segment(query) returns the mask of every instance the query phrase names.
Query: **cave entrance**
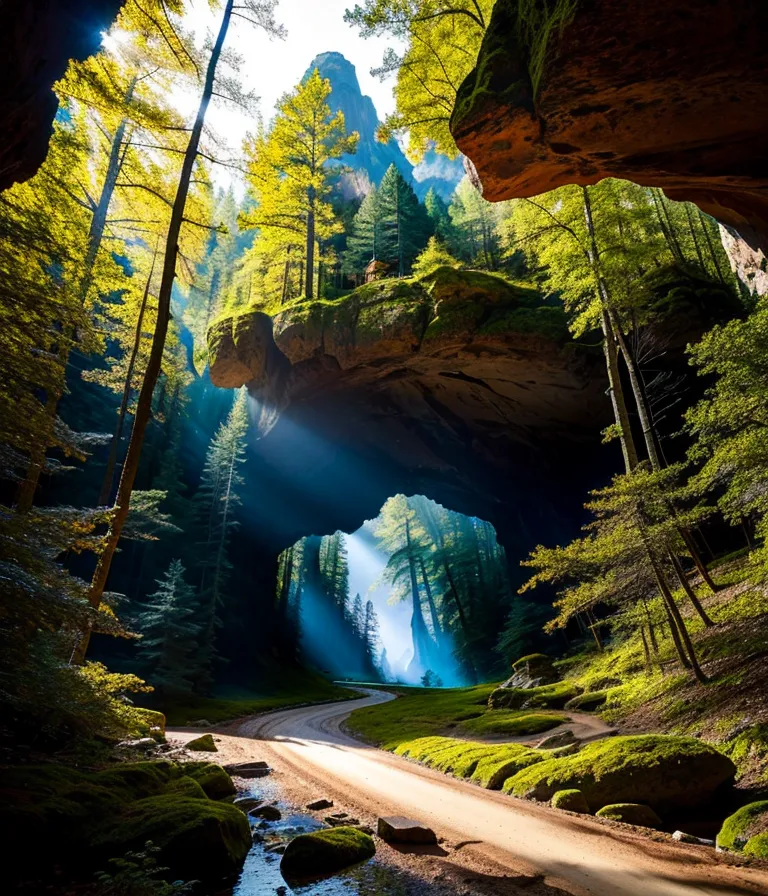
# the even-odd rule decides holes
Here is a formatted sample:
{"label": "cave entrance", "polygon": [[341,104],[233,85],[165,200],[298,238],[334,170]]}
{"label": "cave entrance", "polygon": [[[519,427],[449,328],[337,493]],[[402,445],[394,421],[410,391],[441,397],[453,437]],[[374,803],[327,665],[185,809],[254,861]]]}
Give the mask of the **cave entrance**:
{"label": "cave entrance", "polygon": [[496,675],[505,665],[501,654],[513,604],[513,595],[504,548],[499,544],[494,527],[486,521],[452,511],[422,495],[407,496],[399,494],[386,500],[378,515],[350,534],[338,531],[330,535],[303,537],[279,556],[277,588],[281,638],[301,662],[315,667],[335,679],[449,687],[470,684]]}

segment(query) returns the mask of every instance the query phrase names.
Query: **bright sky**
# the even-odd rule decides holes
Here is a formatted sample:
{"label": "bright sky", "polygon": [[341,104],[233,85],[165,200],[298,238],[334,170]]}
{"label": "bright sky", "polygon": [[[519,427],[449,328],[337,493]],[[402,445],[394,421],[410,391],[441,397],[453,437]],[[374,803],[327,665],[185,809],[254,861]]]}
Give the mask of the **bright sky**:
{"label": "bright sky", "polygon": [[[358,32],[343,21],[344,10],[355,5],[353,0],[280,0],[275,18],[287,28],[286,40],[269,39],[266,34],[243,20],[233,19],[226,45],[244,58],[240,74],[244,90],[253,90],[261,98],[260,107],[264,119],[270,119],[277,98],[297,84],[314,57],[320,53],[330,51],[340,52],[355,66],[362,92],[372,97],[380,118],[393,110],[392,80],[381,82],[369,74],[370,68],[380,64],[384,49],[393,42],[384,38],[361,39]],[[241,111],[223,108],[219,103],[209,111],[209,123],[237,154],[243,138],[253,125]],[[208,0],[189,0],[189,11],[185,20],[186,26],[195,32],[198,40],[218,26],[218,16],[210,10]]]}

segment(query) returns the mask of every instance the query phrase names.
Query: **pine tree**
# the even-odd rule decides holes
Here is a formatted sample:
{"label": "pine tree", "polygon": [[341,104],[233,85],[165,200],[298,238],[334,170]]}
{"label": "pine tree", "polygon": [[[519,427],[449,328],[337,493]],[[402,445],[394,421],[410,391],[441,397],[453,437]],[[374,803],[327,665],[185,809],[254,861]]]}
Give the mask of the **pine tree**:
{"label": "pine tree", "polygon": [[163,578],[157,581],[158,590],[149,596],[148,606],[138,615],[137,624],[143,636],[139,644],[138,653],[141,664],[151,684],[165,696],[182,694],[191,691],[195,668],[199,658],[198,645],[200,626],[197,617],[199,606],[195,589],[185,581],[185,569],[180,560],[173,560]]}
{"label": "pine tree", "polygon": [[[362,631],[365,642],[366,653],[369,660],[372,665],[376,665],[380,640],[379,635],[379,623],[375,608],[372,601],[368,600],[365,606],[365,612]],[[387,658],[382,653],[381,673],[384,674],[384,664]]]}
{"label": "pine tree", "polygon": [[381,249],[377,256],[382,260],[391,263],[396,270],[399,277],[405,276],[417,254],[426,244],[429,234],[429,223],[423,208],[420,204],[415,193],[394,164],[391,164],[383,178],[376,196],[381,217]]}
{"label": "pine tree", "polygon": [[329,197],[333,168],[328,163],[356,150],[358,133],[347,134],[342,111],[332,114],[327,101],[331,91],[330,80],[321,78],[316,68],[309,77],[277,103],[277,113],[268,130],[260,132],[247,148],[249,158],[248,181],[257,204],[253,211],[243,217],[249,227],[258,227],[260,236],[254,248],[263,240],[271,240],[286,251],[304,245],[304,298],[311,299],[315,294],[315,243],[343,230],[335,217]]}
{"label": "pine tree", "polygon": [[382,236],[382,216],[376,188],[372,186],[370,191],[363,199],[359,209],[353,218],[351,231],[347,240],[347,245],[343,255],[343,270],[350,275],[361,275],[371,261],[379,258],[379,253],[383,251]]}
{"label": "pine tree", "polygon": [[430,187],[424,199],[424,208],[430,222],[432,233],[441,243],[447,246],[451,245],[456,236],[455,229],[451,221],[448,206],[434,188]]}
{"label": "pine tree", "polygon": [[[209,446],[199,488],[194,500],[200,537],[198,545],[201,613],[201,653],[204,658],[200,665],[208,677],[216,655],[215,644],[216,632],[220,625],[220,609],[228,592],[229,579],[232,567],[228,552],[231,534],[239,526],[235,513],[241,502],[240,493],[244,480],[239,468],[245,461],[246,438],[249,422],[246,391],[244,387],[237,392],[234,403],[226,421],[220,426]],[[208,682],[206,677],[198,682],[198,688],[207,688]]]}
{"label": "pine tree", "polygon": [[351,612],[350,621],[354,634],[361,639],[366,639],[366,615],[363,604],[361,595],[357,593],[354,599]]}

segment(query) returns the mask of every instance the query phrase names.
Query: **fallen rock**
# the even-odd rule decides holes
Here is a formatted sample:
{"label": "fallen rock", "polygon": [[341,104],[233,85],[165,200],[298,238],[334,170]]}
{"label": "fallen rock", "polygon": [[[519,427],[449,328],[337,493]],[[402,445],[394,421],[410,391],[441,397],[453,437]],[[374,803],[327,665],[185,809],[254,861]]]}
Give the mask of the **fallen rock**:
{"label": "fallen rock", "polygon": [[307,809],[313,811],[322,810],[334,807],[334,801],[322,798],[309,803],[306,806]]}
{"label": "fallen rock", "polygon": [[255,829],[252,833],[252,842],[258,844],[263,843],[265,839],[262,833]]}
{"label": "fallen rock", "polygon": [[597,817],[618,821],[628,824],[657,829],[662,826],[662,820],[654,810],[647,805],[628,803],[606,805],[595,813]]}
{"label": "fallen rock", "polygon": [[574,735],[571,729],[566,729],[562,731],[544,738],[537,745],[537,749],[553,749],[577,743],[577,739]]}
{"label": "fallen rock", "polygon": [[288,844],[282,843],[277,843],[267,846],[265,849],[266,852],[280,854],[282,855],[286,850]]}
{"label": "fallen rock", "polygon": [[211,727],[211,722],[205,719],[199,719],[201,720],[190,721],[186,722],[189,727],[193,727],[202,728]]}
{"label": "fallen rock", "polygon": [[120,742],[118,745],[119,748],[138,749],[143,750],[157,747],[157,743],[155,739],[151,737],[144,737],[139,739]]}
{"label": "fallen rock", "polygon": [[282,812],[275,806],[269,804],[267,805],[263,805],[251,810],[248,814],[252,817],[257,818],[261,818],[267,821],[276,821],[282,819]]}
{"label": "fallen rock", "polygon": [[692,844],[696,844],[710,846],[715,846],[715,841],[710,839],[702,838],[696,836],[679,830],[677,830],[672,834],[672,838],[674,841]]}
{"label": "fallen rock", "polygon": [[592,810],[620,802],[648,804],[657,811],[705,805],[719,788],[732,784],[736,769],[732,761],[713,747],[694,738],[665,735],[636,735],[613,737],[588,744],[573,756],[549,759],[522,770],[505,782],[503,790],[516,796],[543,801],[549,801],[557,791],[565,789],[581,789]]}
{"label": "fallen rock", "polygon": [[305,877],[334,872],[370,858],[376,853],[375,844],[371,836],[351,827],[340,827],[330,830],[325,830],[297,836],[289,843],[281,860],[281,870],[286,877]]}
{"label": "fallen rock", "polygon": [[380,837],[388,842],[407,843],[436,844],[437,840],[435,832],[430,828],[415,820],[400,816],[391,816],[387,817],[378,817],[377,832]]}
{"label": "fallen rock", "polygon": [[360,824],[360,820],[345,814],[342,816],[328,816],[323,820],[332,827],[344,826],[345,825],[356,826]]}
{"label": "fallen rock", "polygon": [[214,752],[218,752],[218,750],[211,734],[205,734],[186,743],[186,749],[194,751]]}
{"label": "fallen rock", "polygon": [[224,767],[229,774],[248,779],[264,777],[271,773],[271,769],[267,763],[263,761],[256,761],[252,762],[227,764]]}
{"label": "fallen rock", "polygon": [[552,807],[583,814],[589,814],[590,810],[584,794],[579,789],[567,789],[558,791],[554,794],[550,802]]}

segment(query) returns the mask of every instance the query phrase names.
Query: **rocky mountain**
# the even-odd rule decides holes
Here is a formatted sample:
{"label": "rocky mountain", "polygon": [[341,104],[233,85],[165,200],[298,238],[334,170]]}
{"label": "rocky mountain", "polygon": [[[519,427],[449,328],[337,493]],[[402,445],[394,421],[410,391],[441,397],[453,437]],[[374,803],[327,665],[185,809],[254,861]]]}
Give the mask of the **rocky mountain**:
{"label": "rocky mountain", "polygon": [[[434,152],[428,153],[423,162],[416,166],[409,162],[396,140],[392,139],[386,143],[377,142],[375,134],[379,121],[373,101],[361,92],[355,68],[343,55],[337,52],[326,52],[315,57],[308,68],[305,77],[317,68],[322,77],[331,80],[332,92],[329,103],[333,112],[340,110],[344,113],[347,131],[358,131],[360,137],[357,153],[342,157],[342,163],[360,172],[366,172],[369,180],[377,186],[390,164],[394,164],[412,185],[421,200],[432,186],[444,199],[449,196],[463,175],[463,167],[460,160],[453,161]],[[358,192],[364,187],[365,178],[352,178],[351,189]]]}

